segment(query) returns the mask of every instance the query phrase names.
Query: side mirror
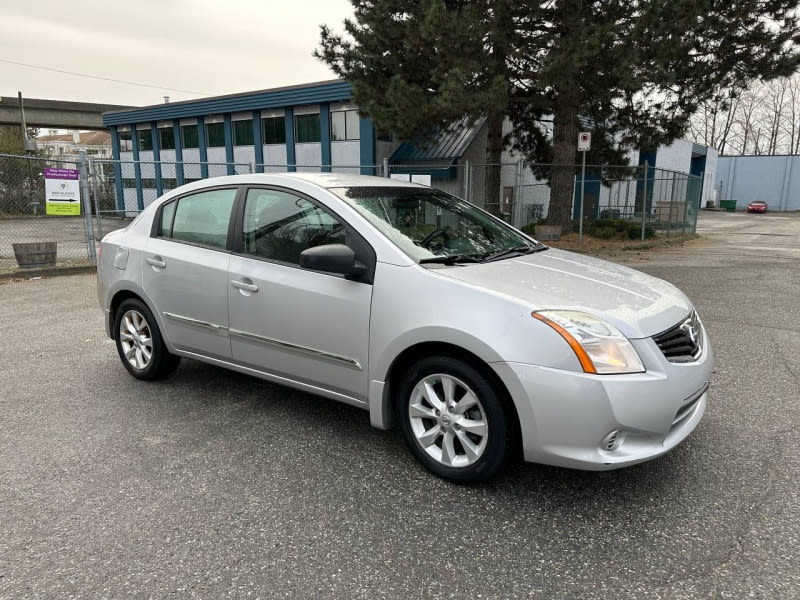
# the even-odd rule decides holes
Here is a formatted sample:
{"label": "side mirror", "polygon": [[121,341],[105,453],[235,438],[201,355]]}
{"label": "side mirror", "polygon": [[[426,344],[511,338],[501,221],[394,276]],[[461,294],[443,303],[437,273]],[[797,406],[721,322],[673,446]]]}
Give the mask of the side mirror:
{"label": "side mirror", "polygon": [[341,244],[329,244],[308,248],[300,253],[300,266],[308,269],[345,275],[357,278],[366,273],[367,269],[365,265],[356,260],[354,251],[348,246]]}

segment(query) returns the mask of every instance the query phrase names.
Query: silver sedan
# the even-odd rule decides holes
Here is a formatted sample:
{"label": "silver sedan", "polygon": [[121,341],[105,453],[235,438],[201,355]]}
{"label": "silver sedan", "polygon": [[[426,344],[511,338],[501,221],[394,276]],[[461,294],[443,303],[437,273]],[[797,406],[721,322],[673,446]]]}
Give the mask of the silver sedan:
{"label": "silver sedan", "polygon": [[98,271],[98,294],[109,336],[114,339],[123,365],[135,377],[146,381],[169,375],[182,357],[217,365],[364,408],[375,428],[399,427],[413,455],[434,474],[455,481],[477,481],[494,475],[515,451],[529,461],[592,470],[612,469],[652,459],[674,448],[695,429],[705,410],[713,357],[707,334],[690,300],[673,285],[625,267],[547,247],[466,201],[428,187],[381,178],[335,174],[257,174],[198,181],[172,191],[148,206],[127,228],[108,234],[102,242]]}

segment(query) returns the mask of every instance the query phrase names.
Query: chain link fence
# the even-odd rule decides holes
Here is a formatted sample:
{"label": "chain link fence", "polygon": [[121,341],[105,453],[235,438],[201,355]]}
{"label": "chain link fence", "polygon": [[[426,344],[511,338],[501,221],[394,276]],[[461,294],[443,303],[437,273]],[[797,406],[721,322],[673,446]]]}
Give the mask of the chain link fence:
{"label": "chain link fence", "polygon": [[558,175],[567,181],[565,194],[572,219],[577,227],[581,213],[581,194],[583,198],[583,219],[590,233],[603,237],[614,237],[625,230],[634,232],[633,224],[641,224],[644,237],[651,237],[658,231],[668,236],[674,233],[694,233],[702,191],[703,177],[649,166],[586,166],[585,180],[579,165],[533,164],[521,161],[507,164],[465,164],[434,169],[425,165],[390,166],[390,176],[414,180],[461,197],[500,217],[519,228],[531,228],[548,217],[554,178]]}
{"label": "chain link fence", "polygon": [[[468,200],[518,227],[530,231],[549,215],[554,178],[560,177],[562,198],[565,194],[571,206],[571,217],[578,226],[582,192],[584,231],[592,235],[609,238],[633,232],[638,224],[644,238],[658,233],[694,233],[702,189],[702,177],[648,166],[586,166],[585,181],[581,176],[581,167],[533,164],[522,161],[503,164],[451,164],[389,165],[387,160],[378,165],[261,164],[253,163],[138,161],[88,158],[69,160],[0,154],[0,270],[14,269],[19,261],[14,251],[14,244],[54,242],[57,246],[57,261],[62,264],[94,262],[95,242],[108,232],[125,226],[146,206],[163,194],[184,184],[203,179],[233,174],[325,171],[390,177],[424,184]],[[82,206],[80,216],[54,216],[46,214],[45,193],[45,171],[48,167],[84,171],[80,179]]]}
{"label": "chain link fence", "polygon": [[21,260],[34,267],[53,262],[57,251],[58,261],[68,264],[87,263],[89,259],[85,224],[82,215],[56,216],[46,215],[45,192],[45,168],[79,171],[78,161],[46,159],[35,157],[0,154],[0,271],[15,269]]}

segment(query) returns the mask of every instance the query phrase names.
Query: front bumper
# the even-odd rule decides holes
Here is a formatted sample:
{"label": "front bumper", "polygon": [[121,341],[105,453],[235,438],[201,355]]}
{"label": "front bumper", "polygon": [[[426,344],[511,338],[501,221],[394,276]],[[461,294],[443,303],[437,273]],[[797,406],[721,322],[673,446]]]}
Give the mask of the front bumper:
{"label": "front bumper", "polygon": [[[516,405],[522,432],[524,456],[527,461],[588,470],[610,470],[650,460],[667,452],[684,440],[696,427],[703,415],[708,401],[708,387],[713,367],[713,354],[704,331],[703,353],[696,362],[679,364],[667,361],[652,339],[631,340],[647,369],[644,373],[620,375],[594,375],[517,363],[493,363],[493,367],[506,385]],[[621,439],[611,451],[608,436],[617,431]]]}

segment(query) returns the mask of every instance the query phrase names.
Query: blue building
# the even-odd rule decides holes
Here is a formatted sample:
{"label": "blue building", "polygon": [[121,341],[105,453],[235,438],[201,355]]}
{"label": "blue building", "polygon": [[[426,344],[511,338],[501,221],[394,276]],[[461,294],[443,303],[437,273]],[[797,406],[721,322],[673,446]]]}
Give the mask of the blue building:
{"label": "blue building", "polygon": [[[539,178],[521,156],[509,150],[503,152],[497,190],[486,190],[486,119],[456,121],[423,143],[403,142],[378,134],[371,119],[359,115],[350,84],[339,79],[151,106],[103,114],[103,122],[111,131],[116,209],[136,213],[169,189],[203,178],[253,172],[330,171],[386,175],[383,165],[386,160],[393,176],[423,176],[430,185],[465,198],[508,218],[518,226],[547,215],[550,192],[548,182]],[[656,212],[678,200],[690,198],[697,205],[712,198],[718,152],[682,139],[648,154],[631,151],[626,165],[648,165],[647,210]],[[586,176],[584,212],[598,216],[606,211],[622,214],[634,213],[637,195],[643,192],[645,178],[622,175],[612,180],[593,176],[591,169]],[[513,135],[512,123],[506,120],[503,133]],[[573,212],[578,218],[577,200]],[[579,193],[576,179],[575,198]]]}
{"label": "blue building", "polygon": [[372,120],[360,116],[352,100],[350,83],[339,80],[328,81],[158,105],[103,114],[103,122],[111,131],[115,174],[117,209],[140,210],[163,193],[178,186],[201,178],[251,172],[310,170],[319,171],[346,171],[373,174],[398,146],[388,138],[378,139]]}

